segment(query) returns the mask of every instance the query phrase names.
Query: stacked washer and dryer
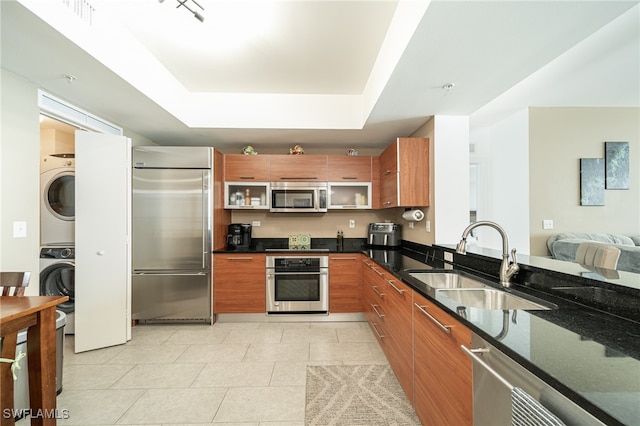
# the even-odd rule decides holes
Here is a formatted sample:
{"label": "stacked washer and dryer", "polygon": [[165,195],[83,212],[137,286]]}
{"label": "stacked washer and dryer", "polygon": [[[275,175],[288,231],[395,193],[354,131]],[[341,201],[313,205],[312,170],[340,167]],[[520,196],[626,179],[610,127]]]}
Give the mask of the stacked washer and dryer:
{"label": "stacked washer and dryer", "polygon": [[74,295],[75,279],[75,155],[68,153],[54,153],[43,156],[41,163],[41,203],[40,214],[41,218],[40,281],[40,295],[60,295],[69,296],[69,300],[61,305],[56,308],[66,314],[65,334],[74,334],[75,323],[74,319],[75,301]]}

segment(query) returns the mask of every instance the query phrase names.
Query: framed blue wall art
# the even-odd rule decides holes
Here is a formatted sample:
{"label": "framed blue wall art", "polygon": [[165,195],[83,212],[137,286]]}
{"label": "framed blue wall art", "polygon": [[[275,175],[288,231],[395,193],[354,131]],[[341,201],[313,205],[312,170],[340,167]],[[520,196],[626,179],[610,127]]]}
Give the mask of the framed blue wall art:
{"label": "framed blue wall art", "polygon": [[605,170],[606,176],[605,185],[606,189],[629,189],[629,142],[605,142]]}
{"label": "framed blue wall art", "polygon": [[580,206],[604,206],[605,188],[605,162],[603,158],[580,158]]}

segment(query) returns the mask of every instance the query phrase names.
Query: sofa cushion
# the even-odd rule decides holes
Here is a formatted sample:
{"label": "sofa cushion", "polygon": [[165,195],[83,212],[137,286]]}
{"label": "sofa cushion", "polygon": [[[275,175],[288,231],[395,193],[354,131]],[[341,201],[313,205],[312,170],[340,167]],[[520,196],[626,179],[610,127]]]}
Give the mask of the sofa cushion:
{"label": "sofa cushion", "polygon": [[640,246],[640,236],[634,236],[630,237],[632,241],[633,241],[636,246]]}
{"label": "sofa cushion", "polygon": [[[617,270],[640,273],[640,246],[624,244],[614,246],[620,249],[620,255],[617,264]],[[576,258],[578,247],[586,240],[582,239],[564,239],[559,241],[548,242],[551,254],[554,259],[574,262]]]}
{"label": "sofa cushion", "polygon": [[548,247],[551,241],[552,242],[569,239],[576,240],[586,240],[606,243],[610,244],[625,245],[635,246],[634,240],[626,236],[617,234],[601,233],[561,233],[551,237],[548,241]]}

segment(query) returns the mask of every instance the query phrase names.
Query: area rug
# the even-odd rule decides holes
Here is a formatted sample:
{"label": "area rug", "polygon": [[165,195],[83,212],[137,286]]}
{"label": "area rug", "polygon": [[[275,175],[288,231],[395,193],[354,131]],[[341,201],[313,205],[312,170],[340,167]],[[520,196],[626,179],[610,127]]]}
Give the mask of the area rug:
{"label": "area rug", "polygon": [[331,366],[307,366],[306,391],[305,425],[414,425],[421,424],[389,365],[333,365]]}

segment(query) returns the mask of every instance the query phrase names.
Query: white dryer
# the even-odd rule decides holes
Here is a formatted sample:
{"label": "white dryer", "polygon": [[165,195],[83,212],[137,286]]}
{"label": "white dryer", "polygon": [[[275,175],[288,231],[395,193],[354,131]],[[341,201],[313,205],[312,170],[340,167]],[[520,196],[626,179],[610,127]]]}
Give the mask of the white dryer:
{"label": "white dryer", "polygon": [[75,322],[74,316],[75,308],[75,251],[74,247],[42,247],[40,251],[40,271],[39,294],[42,296],[69,296],[69,300],[58,305],[56,309],[66,313],[66,324],[64,328],[65,334],[74,334]]}
{"label": "white dryer", "polygon": [[55,245],[60,246],[72,246],[75,242],[75,161],[74,154],[54,154],[43,157],[41,163],[41,206],[40,210],[41,224],[41,246]]}

